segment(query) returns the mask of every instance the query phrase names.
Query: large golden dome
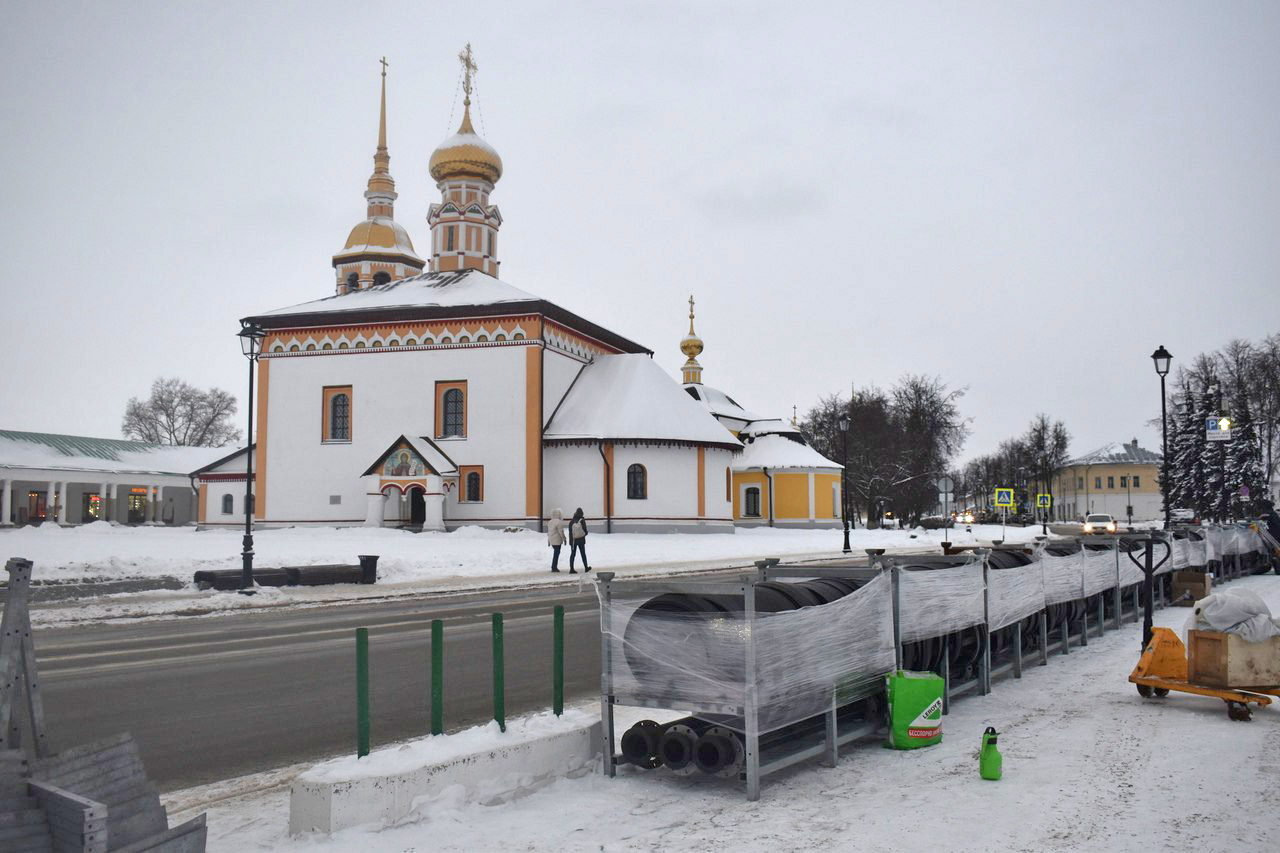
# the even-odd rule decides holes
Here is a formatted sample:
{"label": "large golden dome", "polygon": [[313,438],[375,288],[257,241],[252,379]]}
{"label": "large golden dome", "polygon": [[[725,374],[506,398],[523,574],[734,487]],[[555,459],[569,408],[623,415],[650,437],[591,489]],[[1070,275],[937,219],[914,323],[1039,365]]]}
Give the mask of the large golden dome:
{"label": "large golden dome", "polygon": [[464,112],[464,117],[457,133],[445,140],[432,154],[429,164],[429,174],[438,182],[453,178],[466,177],[476,177],[495,184],[502,176],[502,161],[497,152],[474,131],[471,123],[468,106]]}

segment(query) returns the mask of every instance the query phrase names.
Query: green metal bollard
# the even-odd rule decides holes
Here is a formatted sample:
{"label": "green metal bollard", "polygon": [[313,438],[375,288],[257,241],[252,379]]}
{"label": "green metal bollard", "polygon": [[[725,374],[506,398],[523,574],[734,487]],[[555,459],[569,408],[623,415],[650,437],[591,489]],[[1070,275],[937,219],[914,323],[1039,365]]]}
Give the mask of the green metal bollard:
{"label": "green metal bollard", "polygon": [[493,693],[494,719],[499,725],[502,732],[506,731],[505,720],[504,654],[503,635],[503,618],[501,612],[492,613],[493,654]]}
{"label": "green metal bollard", "polygon": [[553,615],[553,711],[556,716],[562,715],[564,703],[564,607],[560,605],[555,605]]}
{"label": "green metal bollard", "polygon": [[356,633],[357,680],[357,757],[368,756],[370,749],[370,704],[369,681],[368,628],[357,628]]}
{"label": "green metal bollard", "polygon": [[443,670],[443,620],[436,619],[431,621],[431,686],[430,690],[431,712],[431,734],[436,735],[443,734],[443,697],[444,693]]}

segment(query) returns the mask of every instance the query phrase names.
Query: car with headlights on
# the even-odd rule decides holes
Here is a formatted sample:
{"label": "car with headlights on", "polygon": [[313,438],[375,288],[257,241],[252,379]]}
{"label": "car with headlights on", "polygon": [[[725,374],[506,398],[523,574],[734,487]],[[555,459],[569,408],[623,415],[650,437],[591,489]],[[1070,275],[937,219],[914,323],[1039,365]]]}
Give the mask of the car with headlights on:
{"label": "car with headlights on", "polygon": [[1109,514],[1088,514],[1083,524],[1083,533],[1088,534],[1114,534],[1117,530],[1117,523],[1114,517]]}

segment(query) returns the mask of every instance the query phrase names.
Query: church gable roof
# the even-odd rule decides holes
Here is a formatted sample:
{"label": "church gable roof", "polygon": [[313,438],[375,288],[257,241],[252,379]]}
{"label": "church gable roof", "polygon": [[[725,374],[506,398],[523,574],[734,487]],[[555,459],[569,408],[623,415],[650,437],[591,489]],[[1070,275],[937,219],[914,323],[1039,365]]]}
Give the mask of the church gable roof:
{"label": "church gable roof", "polygon": [[431,272],[270,311],[244,319],[268,329],[489,316],[517,313],[541,314],[625,353],[652,353],[647,348],[560,307],[476,269],[446,272]]}
{"label": "church gable roof", "polygon": [[714,446],[737,450],[742,447],[705,408],[691,398],[648,356],[641,354],[623,354],[597,357],[582,369],[544,430],[546,441],[611,440],[670,441]]}
{"label": "church gable roof", "polygon": [[[421,476],[424,472],[415,470],[414,465],[420,462],[432,473],[443,476],[452,476],[458,473],[456,463],[429,438],[400,435],[361,476],[377,474],[390,477],[408,477]],[[410,454],[404,461],[406,466],[403,473],[388,473],[385,469],[389,459],[394,464],[400,461],[398,454]]]}

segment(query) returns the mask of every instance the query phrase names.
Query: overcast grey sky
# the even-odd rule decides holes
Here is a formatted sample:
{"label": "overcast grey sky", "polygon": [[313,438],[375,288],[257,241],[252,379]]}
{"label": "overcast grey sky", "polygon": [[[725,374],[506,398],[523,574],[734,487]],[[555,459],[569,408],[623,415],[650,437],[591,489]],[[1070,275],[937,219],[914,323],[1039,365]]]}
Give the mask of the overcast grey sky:
{"label": "overcast grey sky", "polygon": [[1280,332],[1280,3],[697,3],[4,3],[0,8],[0,256],[4,257],[0,428],[117,436],[125,402],[163,374],[244,394],[246,366],[234,336],[239,316],[332,294],[331,257],[363,214],[376,130],[378,56],[389,58],[389,143],[399,219],[424,252],[427,205],[438,196],[425,171],[429,154],[457,123],[458,49],[470,40],[479,62],[480,130],[506,163],[493,200],[503,209],[502,278],[650,346],[663,367],[677,375],[689,293],[696,294],[706,380],[760,413],[782,415],[856,382],[889,385],[903,372],[932,373],[968,390],[961,407],[974,423],[965,456],[988,451],[1042,410],[1067,422],[1076,452],[1137,435],[1154,448],[1159,389],[1148,355],[1162,343],[1181,361],[1237,337]]}

